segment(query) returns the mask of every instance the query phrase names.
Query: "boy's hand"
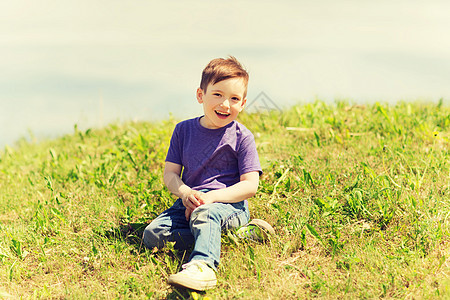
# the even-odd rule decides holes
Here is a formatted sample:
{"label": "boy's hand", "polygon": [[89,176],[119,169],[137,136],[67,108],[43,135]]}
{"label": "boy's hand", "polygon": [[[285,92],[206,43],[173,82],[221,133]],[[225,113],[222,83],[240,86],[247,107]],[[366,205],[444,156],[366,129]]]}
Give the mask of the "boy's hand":
{"label": "boy's hand", "polygon": [[216,192],[215,190],[211,190],[211,191],[205,193],[201,193],[197,199],[200,203],[200,205],[208,204],[213,203],[215,202],[215,198],[214,193]]}
{"label": "boy's hand", "polygon": [[190,217],[192,213],[192,210],[188,208],[186,208],[185,211],[185,216],[187,221],[189,221]]}
{"label": "boy's hand", "polygon": [[211,193],[212,191],[206,193],[194,190],[191,190],[189,194],[185,197],[181,199],[183,204],[186,208],[185,212],[185,216],[188,221],[193,211],[198,207],[205,204],[213,203],[214,201],[214,193]]}
{"label": "boy's hand", "polygon": [[192,212],[196,208],[201,205],[201,204],[198,199],[201,197],[202,192],[194,190],[191,190],[189,194],[188,194],[184,197],[182,197],[182,202],[184,206]]}

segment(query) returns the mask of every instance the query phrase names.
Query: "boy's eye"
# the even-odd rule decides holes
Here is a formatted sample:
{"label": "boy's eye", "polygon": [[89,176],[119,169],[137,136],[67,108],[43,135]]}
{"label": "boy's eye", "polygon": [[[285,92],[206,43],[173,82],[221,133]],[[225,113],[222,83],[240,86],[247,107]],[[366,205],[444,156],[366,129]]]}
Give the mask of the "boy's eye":
{"label": "boy's eye", "polygon": [[219,97],[222,95],[218,93],[214,93],[213,95]]}
{"label": "boy's eye", "polygon": [[236,97],[233,97],[232,100],[237,101],[241,100],[240,99]]}

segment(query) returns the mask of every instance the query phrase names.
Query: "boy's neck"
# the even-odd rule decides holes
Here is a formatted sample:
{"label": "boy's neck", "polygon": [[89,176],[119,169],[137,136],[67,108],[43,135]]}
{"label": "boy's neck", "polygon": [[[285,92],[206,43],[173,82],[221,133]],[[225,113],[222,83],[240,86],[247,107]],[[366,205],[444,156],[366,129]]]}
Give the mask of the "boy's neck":
{"label": "boy's neck", "polygon": [[223,128],[227,127],[235,121],[235,120],[232,121],[224,126],[212,128],[208,127],[206,123],[205,122],[205,115],[204,115],[199,118],[199,122],[200,126],[206,129],[213,130],[223,129]]}

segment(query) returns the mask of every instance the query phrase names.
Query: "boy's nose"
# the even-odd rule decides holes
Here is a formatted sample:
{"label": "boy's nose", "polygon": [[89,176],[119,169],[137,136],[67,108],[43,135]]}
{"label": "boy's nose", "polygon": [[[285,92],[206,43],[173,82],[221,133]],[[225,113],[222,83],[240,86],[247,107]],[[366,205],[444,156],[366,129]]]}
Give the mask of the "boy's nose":
{"label": "boy's nose", "polygon": [[222,102],[222,106],[229,108],[230,107],[230,103],[228,99],[226,99]]}

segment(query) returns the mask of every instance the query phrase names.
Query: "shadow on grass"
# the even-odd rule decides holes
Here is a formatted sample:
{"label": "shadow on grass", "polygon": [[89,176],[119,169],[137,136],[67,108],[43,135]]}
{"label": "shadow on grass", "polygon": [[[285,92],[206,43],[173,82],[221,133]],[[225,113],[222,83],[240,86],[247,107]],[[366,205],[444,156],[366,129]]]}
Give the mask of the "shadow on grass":
{"label": "shadow on grass", "polygon": [[195,296],[192,295],[193,292],[197,294],[197,298],[199,295],[200,297],[205,295],[206,292],[195,291],[187,288],[179,287],[174,286],[173,288],[172,286],[172,292],[168,294],[166,298],[165,299],[173,300],[178,299],[195,299]]}
{"label": "shadow on grass", "polygon": [[121,240],[127,243],[143,250],[146,249],[142,242],[142,236],[145,229],[148,223],[129,223],[127,224],[121,224],[117,227],[111,228],[103,232],[98,232],[98,234],[112,240],[116,239]]}
{"label": "shadow on grass", "polygon": [[[142,238],[144,230],[149,223],[129,223],[127,224],[120,224],[119,226],[111,228],[103,232],[98,232],[96,233],[108,239],[123,241],[132,246],[136,249],[137,253],[143,253],[149,251],[156,255],[155,258],[161,262],[165,261],[164,256],[168,256],[169,260],[178,261],[180,270],[183,263],[187,263],[193,247],[187,251],[181,251],[173,249],[174,245],[170,243],[160,250],[146,248],[143,244]],[[202,298],[206,295],[206,291],[196,291],[186,288],[178,286],[171,286],[171,288],[165,299],[194,299],[198,297]],[[229,232],[221,237],[224,246],[236,246],[238,243],[235,237]]]}
{"label": "shadow on grass", "polygon": [[122,241],[134,247],[137,253],[143,253],[149,251],[160,256],[168,255],[172,259],[176,260],[180,263],[180,267],[184,263],[186,263],[189,256],[192,251],[192,248],[186,251],[182,250],[174,250],[174,244],[168,243],[164,248],[160,249],[148,249],[143,243],[142,237],[145,229],[149,223],[128,223],[126,224],[122,224],[117,227],[112,228],[102,233],[97,233],[108,239],[114,240],[115,239]]}

